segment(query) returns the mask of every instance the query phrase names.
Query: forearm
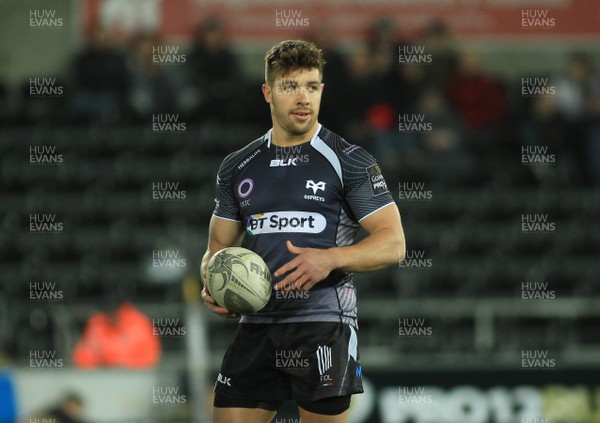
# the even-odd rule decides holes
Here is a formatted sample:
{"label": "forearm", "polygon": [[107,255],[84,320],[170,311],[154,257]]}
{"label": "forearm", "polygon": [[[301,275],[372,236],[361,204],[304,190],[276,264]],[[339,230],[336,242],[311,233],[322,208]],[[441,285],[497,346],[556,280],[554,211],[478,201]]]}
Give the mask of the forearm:
{"label": "forearm", "polygon": [[209,236],[207,249],[202,259],[200,268],[201,276],[204,283],[206,271],[210,260],[214,254],[222,249],[227,247],[240,245],[243,233],[238,222],[234,222],[213,217],[210,224],[209,231]]}
{"label": "forearm", "polygon": [[332,263],[332,268],[352,272],[365,272],[378,270],[389,266],[398,264],[405,257],[405,242],[403,233],[400,229],[390,228],[383,228],[374,232],[359,242],[348,246],[333,248],[325,251],[330,255]]}

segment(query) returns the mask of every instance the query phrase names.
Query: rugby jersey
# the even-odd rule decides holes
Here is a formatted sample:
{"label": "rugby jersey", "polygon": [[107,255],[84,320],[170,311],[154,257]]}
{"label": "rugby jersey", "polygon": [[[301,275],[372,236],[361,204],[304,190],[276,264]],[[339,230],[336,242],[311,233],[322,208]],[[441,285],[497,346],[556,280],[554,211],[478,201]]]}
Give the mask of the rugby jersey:
{"label": "rugby jersey", "polygon": [[[340,136],[320,125],[315,134],[308,142],[289,147],[277,146],[271,143],[271,130],[243,148],[227,156],[220,166],[217,176],[214,216],[240,223],[245,232],[241,246],[255,252],[263,258],[272,273],[296,256],[287,250],[286,241],[290,240],[295,246],[325,249],[352,244],[362,219],[391,204],[393,200],[376,160],[360,146],[350,144]],[[357,325],[356,293],[351,272],[335,270],[325,279],[317,283],[308,291],[274,291],[267,306],[259,312],[242,315],[242,323],[278,323],[324,321]],[[273,285],[283,279],[285,275],[279,278],[272,277]]]}

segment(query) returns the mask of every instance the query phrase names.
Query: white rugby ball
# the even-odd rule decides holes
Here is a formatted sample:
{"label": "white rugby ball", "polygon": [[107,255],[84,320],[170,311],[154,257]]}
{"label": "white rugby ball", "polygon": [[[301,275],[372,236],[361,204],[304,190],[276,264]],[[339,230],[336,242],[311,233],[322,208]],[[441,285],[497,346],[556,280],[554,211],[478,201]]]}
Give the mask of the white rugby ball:
{"label": "white rugby ball", "polygon": [[257,312],[264,308],[269,301],[272,292],[271,279],[271,274],[267,266],[261,257],[252,251],[241,247],[227,247],[214,254],[207,265],[206,280],[208,291],[218,304],[235,313],[242,314]]}

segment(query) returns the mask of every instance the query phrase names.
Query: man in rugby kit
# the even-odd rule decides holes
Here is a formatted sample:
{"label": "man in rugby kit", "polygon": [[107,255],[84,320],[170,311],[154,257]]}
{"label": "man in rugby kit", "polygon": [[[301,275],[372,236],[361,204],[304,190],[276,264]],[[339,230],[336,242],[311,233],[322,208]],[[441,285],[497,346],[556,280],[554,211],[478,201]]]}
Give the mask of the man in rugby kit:
{"label": "man in rugby kit", "polygon": [[[321,51],[312,43],[288,39],[269,49],[265,58],[265,83],[261,88],[271,111],[273,126],[266,134],[225,158],[218,172],[216,187],[216,206],[210,223],[208,247],[200,268],[204,278],[208,261],[218,250],[239,245],[254,251],[262,257],[272,272],[274,289],[270,302],[260,312],[243,315],[234,339],[224,358],[215,386],[213,423],[269,423],[284,400],[296,400],[302,423],[331,422],[346,422],[351,394],[362,393],[362,373],[358,350],[356,294],[351,273],[376,270],[399,262],[405,254],[404,237],[399,213],[375,159],[362,148],[351,144],[318,123],[318,115],[323,87],[323,60]],[[203,301],[210,310],[225,317],[238,317],[227,309],[218,306],[205,287],[202,292]],[[360,226],[367,231],[368,236],[356,244],[352,242]]]}

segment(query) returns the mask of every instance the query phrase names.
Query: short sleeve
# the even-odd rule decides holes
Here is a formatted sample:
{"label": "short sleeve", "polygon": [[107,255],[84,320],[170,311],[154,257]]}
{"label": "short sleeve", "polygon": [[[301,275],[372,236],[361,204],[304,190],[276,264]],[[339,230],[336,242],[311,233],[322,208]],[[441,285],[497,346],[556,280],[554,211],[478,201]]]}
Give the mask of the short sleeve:
{"label": "short sleeve", "polygon": [[217,174],[216,181],[215,207],[212,215],[229,220],[241,221],[239,206],[233,194],[232,183],[232,170],[234,167],[227,158],[226,158],[221,165]]}
{"label": "short sleeve", "polygon": [[381,208],[394,202],[378,163],[374,157],[367,152],[362,147],[354,146],[339,155],[342,166],[346,199],[349,207],[358,222]]}

